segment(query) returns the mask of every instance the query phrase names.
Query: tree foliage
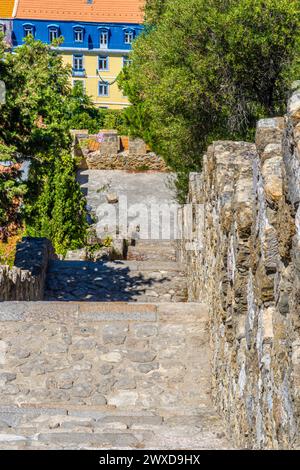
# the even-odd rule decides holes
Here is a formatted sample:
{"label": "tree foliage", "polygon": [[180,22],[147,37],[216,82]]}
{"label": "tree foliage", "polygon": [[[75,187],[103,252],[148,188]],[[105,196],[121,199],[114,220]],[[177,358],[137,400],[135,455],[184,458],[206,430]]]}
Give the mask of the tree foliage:
{"label": "tree foliage", "polygon": [[125,69],[120,79],[120,83],[133,105],[127,112],[131,133],[143,137],[167,162],[179,175],[179,190],[184,198],[188,171],[201,169],[201,154],[212,140],[222,138],[252,138],[256,120],[264,116],[273,116],[283,112],[289,83],[292,79],[291,70],[299,49],[299,38],[300,14],[299,0],[224,0],[150,0],[146,9],[149,28],[135,41],[132,56],[133,64]]}
{"label": "tree foliage", "polygon": [[[17,214],[24,216],[28,234],[39,236],[47,236],[52,240],[58,253],[64,253],[68,247],[72,248],[83,242],[86,226],[85,222],[84,199],[76,180],[75,163],[71,158],[71,140],[70,129],[77,120],[85,117],[85,125],[91,122],[94,126],[95,110],[90,101],[82,92],[72,91],[70,84],[70,68],[63,65],[62,59],[56,50],[32,38],[28,38],[23,46],[18,48],[13,54],[2,55],[0,63],[0,76],[6,85],[6,103],[1,106],[0,133],[0,160],[5,158],[17,164],[25,159],[31,161],[29,180],[20,186],[17,171],[18,166],[10,173],[2,173],[0,178],[1,200],[0,225],[9,225],[11,221],[11,208],[17,191],[23,190],[22,197],[23,212]],[[63,213],[59,214],[60,207]]]}
{"label": "tree foliage", "polygon": [[43,190],[37,197],[33,206],[27,202],[26,208],[27,212],[27,234],[33,236],[41,236],[50,238],[57,253],[64,255],[68,249],[76,249],[84,245],[86,238],[87,221],[85,207],[85,201],[82,195],[80,187],[74,176],[76,173],[76,162],[71,156],[69,152],[63,152],[60,156],[60,158],[55,160],[48,171],[43,173],[39,171],[32,180],[37,180],[42,184]]}

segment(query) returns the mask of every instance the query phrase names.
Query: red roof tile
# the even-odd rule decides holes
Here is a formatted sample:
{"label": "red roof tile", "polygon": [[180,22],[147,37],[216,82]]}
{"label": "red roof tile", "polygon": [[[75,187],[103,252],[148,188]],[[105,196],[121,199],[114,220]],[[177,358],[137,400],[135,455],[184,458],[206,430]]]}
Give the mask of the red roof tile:
{"label": "red roof tile", "polygon": [[14,6],[14,0],[0,0],[0,18],[7,19],[12,17],[13,10]]}
{"label": "red roof tile", "polygon": [[79,21],[102,22],[121,23],[143,23],[144,14],[143,9],[145,4],[145,0],[94,0],[90,3],[86,0],[18,0],[18,5],[16,14],[16,18],[23,19],[39,19],[46,20]]}

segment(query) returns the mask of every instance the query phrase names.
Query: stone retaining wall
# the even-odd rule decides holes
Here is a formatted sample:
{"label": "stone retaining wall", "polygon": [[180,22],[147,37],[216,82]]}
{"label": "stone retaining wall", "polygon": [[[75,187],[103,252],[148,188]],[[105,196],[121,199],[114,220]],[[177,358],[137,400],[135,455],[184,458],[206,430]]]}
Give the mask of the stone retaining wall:
{"label": "stone retaining wall", "polygon": [[104,130],[98,135],[88,135],[86,130],[81,131],[73,131],[74,145],[74,155],[81,160],[80,169],[103,170],[149,171],[148,170],[164,172],[170,171],[163,159],[154,153],[150,152],[146,144],[142,139],[128,137],[128,150],[122,149],[122,137],[118,136],[117,131],[113,131]]}
{"label": "stone retaining wall", "polygon": [[18,245],[14,265],[12,268],[5,266],[0,266],[0,301],[11,301],[15,300],[32,301],[42,300],[44,295],[44,288],[47,268],[49,259],[54,256],[51,244],[47,239],[25,238]]}
{"label": "stone retaining wall", "polygon": [[209,306],[211,338],[213,349],[213,391],[215,404],[225,416],[229,430],[240,447],[259,448],[295,448],[299,437],[300,389],[300,162],[300,91],[296,91],[289,103],[288,115],[284,118],[268,119],[260,121],[257,126],[256,145],[242,142],[215,142],[204,157],[203,174],[191,174],[189,201],[193,206],[193,211],[181,210],[180,219],[184,229],[192,227],[191,233],[186,235],[181,247],[181,257],[186,261],[190,301],[206,300]]}
{"label": "stone retaining wall", "polygon": [[143,155],[131,154],[127,151],[116,154],[101,155],[99,151],[91,152],[86,155],[86,161],[89,169],[106,170],[116,170],[139,171],[147,171],[149,170],[165,172],[169,171],[162,158],[151,152]]}

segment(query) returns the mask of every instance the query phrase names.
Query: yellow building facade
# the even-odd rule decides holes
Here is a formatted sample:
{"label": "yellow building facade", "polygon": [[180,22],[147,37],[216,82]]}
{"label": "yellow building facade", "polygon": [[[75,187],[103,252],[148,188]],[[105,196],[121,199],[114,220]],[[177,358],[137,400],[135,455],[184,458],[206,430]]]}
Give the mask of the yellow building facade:
{"label": "yellow building facade", "polygon": [[[77,74],[74,68],[74,58],[78,55],[72,52],[65,52],[62,54],[65,65],[66,64],[72,67],[73,71],[72,76],[72,84],[79,82],[83,84],[83,87],[87,95],[90,96],[95,106],[103,108],[116,109],[121,109],[130,105],[128,98],[124,96],[117,83],[117,78],[129,57],[122,54],[106,55],[91,52],[82,54],[83,63],[82,61],[83,74]],[[99,60],[104,58],[106,58],[107,62],[107,67],[103,70],[99,70]],[[102,91],[101,86],[102,84],[106,84],[107,94],[99,93]]]}
{"label": "yellow building facade", "polygon": [[70,65],[72,69],[72,84],[78,82],[82,83],[86,93],[97,107],[115,109],[121,109],[129,105],[129,101],[122,93],[117,84],[117,78],[123,67],[128,63],[133,41],[143,32],[143,15],[144,0],[111,0],[107,1],[99,0],[70,0],[66,3],[59,0],[15,0],[12,16],[12,47],[18,47],[24,43],[24,38],[29,35],[49,45],[61,37],[61,43],[58,47],[65,63]]}

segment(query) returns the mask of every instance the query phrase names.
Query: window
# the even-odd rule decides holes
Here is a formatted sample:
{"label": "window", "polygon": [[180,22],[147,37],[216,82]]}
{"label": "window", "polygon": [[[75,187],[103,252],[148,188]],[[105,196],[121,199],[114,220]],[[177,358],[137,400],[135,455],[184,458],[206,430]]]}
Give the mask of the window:
{"label": "window", "polygon": [[101,31],[100,34],[100,48],[102,49],[106,49],[108,46],[108,32],[106,31]]}
{"label": "window", "polygon": [[31,26],[24,26],[24,37],[27,37],[31,35],[32,36],[34,35],[33,31],[33,27]]}
{"label": "window", "polygon": [[77,42],[83,42],[83,40],[84,34],[83,29],[82,29],[79,28],[74,30],[74,41]]}
{"label": "window", "polygon": [[108,71],[109,69],[109,60],[108,56],[99,56],[98,65],[98,70],[103,71]]}
{"label": "window", "polygon": [[132,44],[134,37],[134,32],[130,30],[129,31],[125,31],[124,36],[124,40],[125,44]]}
{"label": "window", "polygon": [[99,96],[109,96],[109,84],[106,82],[99,82]]}
{"label": "window", "polygon": [[123,67],[125,67],[131,65],[132,61],[129,57],[125,56],[124,58],[123,56]]}
{"label": "window", "polygon": [[73,69],[76,71],[82,71],[83,69],[83,55],[74,55],[73,58]]}
{"label": "window", "polygon": [[5,25],[4,24],[0,24],[0,33],[3,33],[4,35],[5,31]]}
{"label": "window", "polygon": [[59,35],[58,28],[53,28],[49,29],[49,41],[51,44],[54,40],[58,39]]}

